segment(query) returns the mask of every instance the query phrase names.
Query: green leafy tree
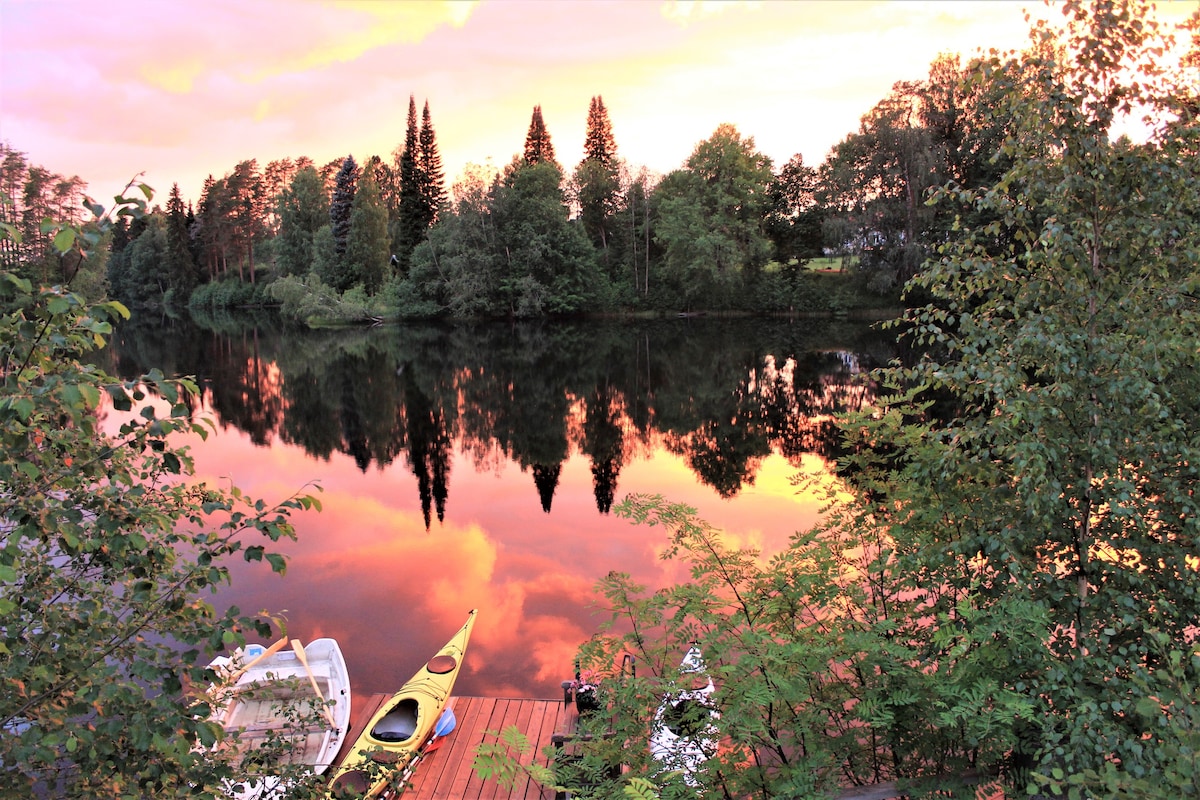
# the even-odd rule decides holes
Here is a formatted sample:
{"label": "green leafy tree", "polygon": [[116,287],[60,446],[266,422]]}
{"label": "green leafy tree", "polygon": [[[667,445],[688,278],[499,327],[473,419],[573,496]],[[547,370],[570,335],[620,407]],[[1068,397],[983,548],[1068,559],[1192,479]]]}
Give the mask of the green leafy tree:
{"label": "green leafy tree", "polygon": [[729,302],[729,290],[737,290],[767,259],[770,245],[763,232],[763,219],[770,206],[769,189],[774,178],[770,159],[756,150],[752,136],[744,139],[734,126],[723,123],[708,140],[699,143],[682,169],[668,175],[656,190],[660,197],[660,220],[654,237],[664,250],[665,265],[689,306],[702,298],[708,302]]}
{"label": "green leafy tree", "polygon": [[561,184],[562,174],[554,162],[529,163],[514,161],[492,188],[490,211],[496,230],[494,253],[502,274],[498,287],[499,312],[518,317],[540,316],[545,313],[570,313],[585,310],[596,295],[597,274],[594,251],[581,230],[570,223]]}
{"label": "green leafy tree", "polygon": [[470,316],[495,313],[493,305],[497,297],[501,272],[496,253],[496,229],[490,206],[491,192],[494,176],[477,165],[469,165],[453,188],[454,203],[430,231],[427,242],[414,253],[413,270],[403,286],[402,312],[418,316],[431,316],[446,311],[455,316]]}
{"label": "green leafy tree", "polygon": [[822,214],[817,205],[818,180],[816,170],[804,164],[802,154],[796,153],[780,170],[769,190],[772,206],[763,226],[775,246],[775,258],[787,267],[793,259],[802,264],[807,260],[821,255],[823,242]]}
{"label": "green leafy tree", "polygon": [[[367,173],[359,182],[352,209],[349,235],[345,257],[347,279],[351,285],[361,283],[369,294],[374,294],[382,284],[391,257],[387,227],[387,212],[380,195],[379,187],[372,174]],[[334,287],[341,289],[349,287]]]}
{"label": "green leafy tree", "polygon": [[162,213],[152,213],[144,217],[144,226],[138,235],[126,248],[123,254],[125,271],[121,279],[112,281],[115,296],[131,308],[138,310],[161,308],[170,283],[168,264],[166,221]]}
{"label": "green leafy tree", "polygon": [[85,183],[78,177],[65,178],[43,167],[29,163],[25,154],[4,143],[0,144],[0,220],[21,237],[5,240],[0,247],[0,255],[6,268],[37,281],[68,283],[80,267],[72,257],[66,257],[55,249],[52,240],[53,232],[59,229],[55,223],[78,223],[82,220]]}
{"label": "green leafy tree", "polygon": [[849,234],[847,240],[832,243],[835,247],[848,249],[855,254],[867,272],[873,288],[882,291],[894,289],[916,274],[926,254],[927,231],[934,214],[926,203],[929,190],[942,183],[940,154],[933,141],[931,131],[921,123],[920,113],[924,84],[912,81],[895,83],[891,92],[862,119],[860,130],[838,144],[822,166],[823,200],[831,215],[841,218],[840,230]]}
{"label": "green leafy tree", "polygon": [[528,164],[539,164],[543,163],[556,164],[554,148],[544,122],[540,105],[536,105],[533,110],[531,120],[524,147],[524,161]]}
{"label": "green leafy tree", "polygon": [[324,224],[313,234],[313,272],[329,287],[343,285],[347,286],[351,285],[344,274],[344,259],[339,257],[336,252],[336,244],[331,224]]}
{"label": "green leafy tree", "polygon": [[290,184],[280,196],[278,214],[280,221],[280,230],[276,242],[276,255],[278,267],[282,275],[304,275],[314,268],[314,236],[321,227],[329,224],[328,199],[324,190],[324,183],[315,169],[308,166],[297,171]]}
{"label": "green leafy tree", "polygon": [[[283,556],[267,550],[271,543],[293,535],[288,512],[315,504],[311,497],[294,497],[273,508],[235,490],[193,483],[189,455],[168,441],[177,430],[205,431],[188,413],[197,387],[154,373],[123,383],[84,361],[129,313],[116,302],[87,307],[78,296],[3,273],[0,277],[0,379],[4,380],[0,403],[0,612],[6,621],[0,635],[0,768],[7,794],[63,797],[216,796],[222,781],[236,776],[230,760],[209,749],[222,735],[209,719],[209,701],[188,687],[207,685],[214,676],[203,667],[214,650],[241,642],[244,632],[270,633],[268,622],[213,607],[203,596],[229,579],[228,560],[239,556],[284,570]],[[102,241],[103,219],[97,228],[60,227],[54,238],[57,251],[84,256]],[[124,197],[117,213],[143,213],[143,202]]]}
{"label": "green leafy tree", "polygon": [[[651,593],[618,573],[603,580],[614,627],[585,647],[583,658],[609,688],[614,714],[598,721],[582,756],[591,776],[618,764],[658,785],[661,796],[827,797],[845,786],[894,781],[897,793],[964,792],[970,773],[1000,773],[1008,792],[1111,797],[1188,796],[1197,792],[1195,701],[1200,584],[1195,499],[1200,443],[1193,422],[1200,411],[1200,307],[1195,264],[1200,262],[1200,172],[1197,168],[1196,62],[1175,69],[1145,4],[1065,2],[1062,30],[1037,22],[1029,51],[978,60],[966,80],[993,93],[994,119],[1011,128],[999,147],[1009,166],[993,183],[968,189],[952,183],[937,199],[963,212],[937,254],[910,286],[930,300],[911,310],[899,325],[925,357],[880,373],[896,390],[872,411],[844,419],[847,449],[840,463],[851,500],[765,565],[753,552],[731,551],[689,510],[635,497],[621,511],[672,531],[670,556],[686,559],[689,581]],[[720,750],[694,773],[698,789],[661,770],[647,754],[645,721],[673,688],[671,671],[690,642],[698,642],[718,688]],[[1134,110],[1150,113],[1155,134],[1143,144],[1112,135],[1117,117]],[[613,796],[617,786],[578,787],[579,796]],[[625,653],[637,657],[637,678],[618,668]]]}

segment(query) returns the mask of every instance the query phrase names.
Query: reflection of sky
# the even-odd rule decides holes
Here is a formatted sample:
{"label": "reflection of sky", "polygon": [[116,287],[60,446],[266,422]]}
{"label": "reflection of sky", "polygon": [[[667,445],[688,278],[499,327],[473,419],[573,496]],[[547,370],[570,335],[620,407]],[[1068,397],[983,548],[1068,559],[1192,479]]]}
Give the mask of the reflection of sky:
{"label": "reflection of sky", "polygon": [[[445,523],[425,530],[415,478],[402,459],[388,467],[361,472],[343,453],[321,462],[292,446],[255,447],[245,434],[230,428],[192,444],[197,478],[226,485],[231,480],[250,496],[275,503],[301,490],[310,481],[320,482],[323,511],[294,516],[299,541],[281,543],[277,549],[291,557],[286,577],[279,578],[262,563],[235,565],[232,586],[215,598],[218,605],[236,604],[244,611],[269,610],[287,615],[289,635],[306,640],[321,636],[337,637],[345,652],[355,692],[392,692],[461,625],[471,607],[481,609],[457,692],[464,695],[556,697],[561,680],[570,677],[574,650],[608,615],[595,609],[594,581],[612,570],[628,572],[638,581],[655,587],[685,577],[684,569],[657,560],[667,535],[661,528],[641,527],[596,511],[588,459],[574,454],[564,463],[550,514],[543,512],[532,474],[507,461],[477,474],[470,459],[457,452],[452,465]],[[775,551],[784,546],[791,533],[812,523],[821,500],[798,495],[789,480],[796,470],[780,456],[765,457],[753,482],[728,502],[697,482],[681,459],[660,449],[631,460],[620,472],[617,500],[629,492],[656,493],[698,508],[702,516],[728,533],[730,543]]]}

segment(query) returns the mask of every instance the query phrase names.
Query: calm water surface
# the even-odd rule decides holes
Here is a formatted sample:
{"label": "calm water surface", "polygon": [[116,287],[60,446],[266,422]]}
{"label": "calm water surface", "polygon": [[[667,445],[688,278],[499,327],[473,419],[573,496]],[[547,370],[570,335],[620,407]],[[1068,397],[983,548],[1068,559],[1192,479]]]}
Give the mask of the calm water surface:
{"label": "calm water surface", "polygon": [[214,422],[216,435],[189,438],[199,479],[236,484],[252,496],[275,502],[319,484],[323,511],[294,516],[299,540],[278,545],[291,559],[283,578],[257,563],[235,566],[233,583],[214,602],[282,614],[292,638],[336,637],[344,649],[355,693],[393,692],[455,631],[472,607],[480,612],[456,694],[555,698],[571,672],[572,653],[606,615],[596,604],[595,580],[614,569],[654,588],[686,577],[676,565],[659,560],[666,534],[657,528],[635,526],[609,512],[628,493],[657,493],[694,507],[734,543],[773,552],[816,519],[820,499],[799,493],[791,481],[799,474],[822,473],[835,451],[829,415],[870,401],[872,389],[863,372],[893,356],[890,340],[862,322],[685,320],[653,322],[394,327],[330,332],[285,330],[270,322],[129,324],[119,331],[108,353],[110,369],[128,378],[152,367],[198,377],[203,395],[199,412]]}

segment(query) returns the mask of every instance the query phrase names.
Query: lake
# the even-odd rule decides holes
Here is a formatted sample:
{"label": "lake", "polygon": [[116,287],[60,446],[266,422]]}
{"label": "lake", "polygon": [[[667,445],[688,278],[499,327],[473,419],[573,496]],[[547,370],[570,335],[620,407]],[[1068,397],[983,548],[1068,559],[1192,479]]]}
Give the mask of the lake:
{"label": "lake", "polygon": [[609,509],[629,493],[659,494],[694,507],[734,545],[775,552],[817,519],[822,499],[796,489],[797,475],[825,475],[837,446],[830,415],[868,403],[874,393],[865,371],[894,357],[894,339],[865,323],[823,320],[739,320],[699,318],[644,321],[453,325],[395,325],[336,331],[291,330],[270,319],[224,319],[201,326],[180,320],[124,325],[105,354],[107,368],[127,379],[151,368],[196,377],[203,392],[195,412],[213,421],[214,435],[188,438],[199,479],[237,485],[250,495],[274,503],[319,484],[322,511],[294,516],[299,540],[277,546],[290,559],[286,576],[273,575],[265,564],[239,564],[215,603],[282,614],[291,638],[337,637],[344,650],[355,693],[394,692],[462,624],[470,608],[481,610],[455,693],[463,695],[554,698],[571,675],[574,651],[607,616],[594,593],[595,580],[616,569],[653,588],[686,578],[677,565],[660,560],[667,534],[618,518]]}

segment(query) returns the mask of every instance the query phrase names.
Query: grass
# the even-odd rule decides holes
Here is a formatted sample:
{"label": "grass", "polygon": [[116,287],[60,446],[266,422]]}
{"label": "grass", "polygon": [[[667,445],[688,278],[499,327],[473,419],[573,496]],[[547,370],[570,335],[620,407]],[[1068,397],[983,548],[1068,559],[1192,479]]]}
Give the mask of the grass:
{"label": "grass", "polygon": [[832,256],[834,257],[824,257],[812,259],[806,263],[806,269],[813,271],[841,271],[854,266],[853,257]]}

